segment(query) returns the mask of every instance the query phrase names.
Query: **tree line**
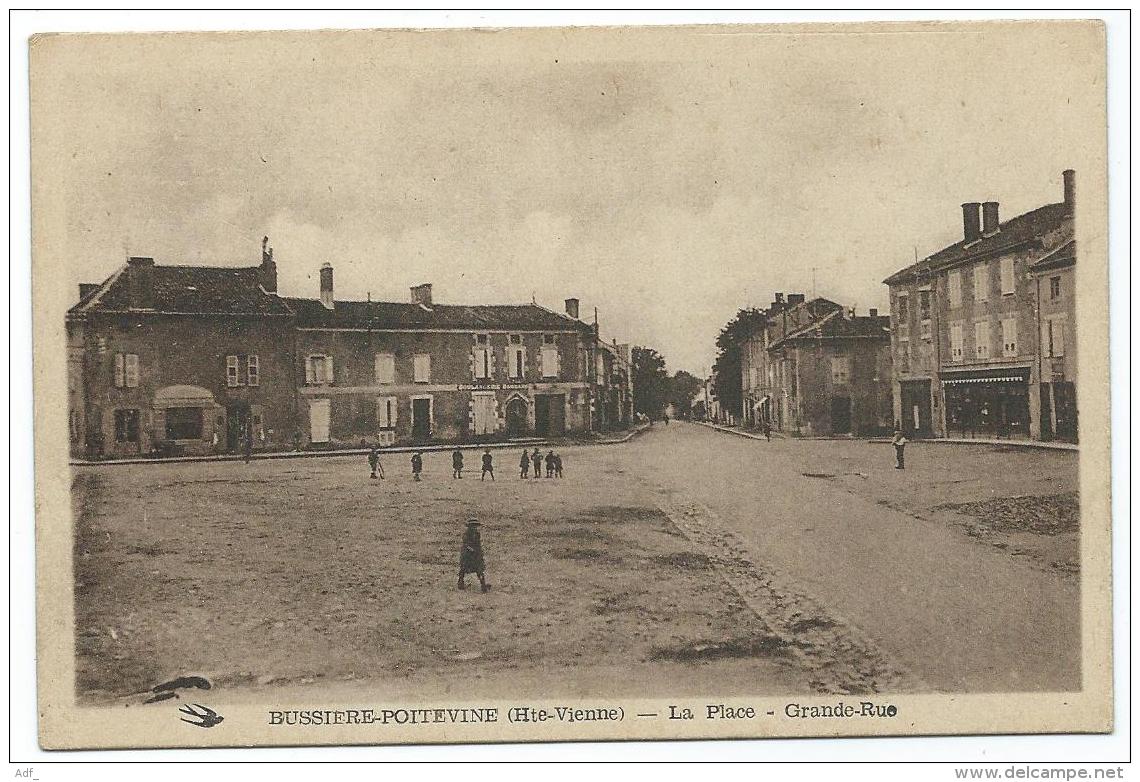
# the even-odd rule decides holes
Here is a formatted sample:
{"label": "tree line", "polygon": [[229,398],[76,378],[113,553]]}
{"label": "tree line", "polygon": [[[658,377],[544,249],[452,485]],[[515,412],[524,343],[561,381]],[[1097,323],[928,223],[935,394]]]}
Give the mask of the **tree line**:
{"label": "tree line", "polygon": [[694,398],[704,384],[703,380],[681,369],[671,375],[667,371],[666,359],[656,350],[646,347],[634,347],[632,351],[632,378],[634,389],[634,411],[653,419],[660,419],[671,406],[673,416],[687,418]]}

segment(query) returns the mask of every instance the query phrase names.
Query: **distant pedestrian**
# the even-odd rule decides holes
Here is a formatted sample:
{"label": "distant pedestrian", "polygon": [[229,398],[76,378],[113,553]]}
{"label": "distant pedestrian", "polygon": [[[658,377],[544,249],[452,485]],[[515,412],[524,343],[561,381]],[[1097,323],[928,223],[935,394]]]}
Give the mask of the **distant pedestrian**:
{"label": "distant pedestrian", "polygon": [[244,460],[247,464],[250,462],[253,448],[252,428],[247,427],[245,433],[243,445],[244,456]]}
{"label": "distant pedestrian", "polygon": [[519,464],[520,470],[520,479],[528,479],[530,463],[530,456],[527,450],[524,449],[521,456]]}
{"label": "distant pedestrian", "polygon": [[422,453],[417,451],[413,455],[411,458],[411,465],[413,480],[417,482],[421,480],[421,474],[423,467]]}
{"label": "distant pedestrian", "polygon": [[764,435],[767,441],[770,442],[771,436],[771,423],[766,419],[762,419],[761,428]]}
{"label": "distant pedestrian", "polygon": [[493,482],[495,480],[493,470],[493,457],[489,449],[486,449],[482,457],[482,462],[481,481],[489,474]]}
{"label": "distant pedestrian", "polygon": [[669,423],[669,417],[668,413],[664,413],[663,416],[663,420],[666,427]]}
{"label": "distant pedestrian", "polygon": [[904,450],[908,441],[903,435],[901,431],[895,430],[892,442],[895,450],[896,460],[895,469],[904,470]]}
{"label": "distant pedestrian", "polygon": [[537,479],[541,477],[542,459],[539,449],[535,446],[531,458],[533,466],[533,470],[534,478]]}
{"label": "distant pedestrian", "polygon": [[370,468],[370,479],[378,479],[379,457],[379,451],[374,445],[370,450],[368,456],[368,461]]}
{"label": "distant pedestrian", "polygon": [[462,479],[462,472],[464,464],[464,458],[461,449],[457,447],[452,453],[453,467],[453,478],[458,479]]}
{"label": "distant pedestrian", "polygon": [[560,454],[554,454],[554,461],[555,475],[558,479],[563,477],[563,467],[562,458]]}
{"label": "distant pedestrian", "polygon": [[546,471],[546,477],[550,478],[554,477],[554,453],[551,449],[545,457]]}
{"label": "distant pedestrian", "polygon": [[481,525],[476,519],[467,520],[461,546],[458,582],[458,589],[462,590],[466,588],[465,581],[465,576],[470,573],[474,573],[478,578],[482,592],[486,593],[490,588],[486,582],[484,573],[485,565],[479,529]]}

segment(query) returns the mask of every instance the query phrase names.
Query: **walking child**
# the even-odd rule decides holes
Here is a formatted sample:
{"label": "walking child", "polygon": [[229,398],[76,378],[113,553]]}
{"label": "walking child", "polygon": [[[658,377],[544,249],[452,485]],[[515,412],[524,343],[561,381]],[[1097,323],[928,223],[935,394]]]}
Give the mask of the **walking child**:
{"label": "walking child", "polygon": [[541,477],[542,458],[539,449],[535,447],[531,457],[533,465],[533,470],[534,478],[537,479]]}
{"label": "walking child", "polygon": [[481,525],[476,519],[467,520],[461,545],[458,581],[458,589],[462,590],[466,588],[465,581],[465,576],[470,573],[474,573],[478,578],[482,592],[486,593],[490,588],[485,579],[484,572],[485,566],[480,533],[479,529]]}
{"label": "walking child", "polygon": [[493,458],[489,449],[485,449],[482,459],[481,481],[489,474],[493,482],[495,480],[493,470]]}
{"label": "walking child", "polygon": [[908,441],[903,435],[901,431],[895,430],[892,444],[895,450],[896,460],[895,469],[904,470],[904,448]]}
{"label": "walking child", "polygon": [[520,470],[520,478],[523,479],[528,478],[530,463],[530,456],[526,449],[524,449],[521,456],[519,464]]}
{"label": "walking child", "polygon": [[421,480],[421,474],[423,466],[422,453],[417,451],[413,455],[411,458],[411,465],[413,480],[417,482]]}
{"label": "walking child", "polygon": [[458,479],[462,479],[462,472],[464,464],[464,459],[461,449],[457,447],[453,452],[452,456],[453,462],[453,478]]}

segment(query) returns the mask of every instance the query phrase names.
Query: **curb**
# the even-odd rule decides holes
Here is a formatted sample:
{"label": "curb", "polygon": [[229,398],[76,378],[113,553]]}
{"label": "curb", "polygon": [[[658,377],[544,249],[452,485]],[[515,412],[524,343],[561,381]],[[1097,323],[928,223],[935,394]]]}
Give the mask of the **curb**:
{"label": "curb", "polygon": [[[948,438],[930,438],[924,439],[908,440],[908,444],[985,445],[1027,448],[1045,450],[1079,452],[1079,445],[1053,442],[986,439]],[[790,440],[820,440],[862,442],[872,444],[891,444],[891,439],[877,438],[862,439],[858,438],[780,438]],[[765,441],[765,437],[705,422],[693,422],[712,429],[755,440]]]}

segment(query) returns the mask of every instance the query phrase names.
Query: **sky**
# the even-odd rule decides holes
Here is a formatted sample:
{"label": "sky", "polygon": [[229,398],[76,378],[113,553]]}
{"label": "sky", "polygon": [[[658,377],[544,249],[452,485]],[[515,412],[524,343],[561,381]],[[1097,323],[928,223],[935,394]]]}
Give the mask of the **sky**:
{"label": "sky", "polygon": [[1061,171],[1076,165],[1090,118],[1103,103],[1098,32],[1090,26],[1017,24],[956,31],[930,25],[859,34],[827,28],[773,32],[743,28],[426,32],[349,32],[44,38],[32,46],[33,203],[53,219],[39,222],[66,267],[67,296],[76,297],[78,282],[100,282],[133,255],[152,256],[158,264],[255,265],[263,234],[271,237],[282,294],[317,297],[320,264],[334,265],[337,298],[406,301],[412,285],[431,281],[439,303],[538,303],[559,311],[565,298],[578,297],[587,320],[596,306],[603,336],[659,350],[672,370],[708,374],[719,329],[742,307],[767,305],[775,292],[823,295],[850,307],[887,309],[886,275],[961,238],[961,202],[997,200],[1004,219],[1061,198]]}

